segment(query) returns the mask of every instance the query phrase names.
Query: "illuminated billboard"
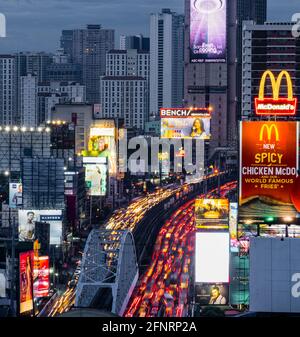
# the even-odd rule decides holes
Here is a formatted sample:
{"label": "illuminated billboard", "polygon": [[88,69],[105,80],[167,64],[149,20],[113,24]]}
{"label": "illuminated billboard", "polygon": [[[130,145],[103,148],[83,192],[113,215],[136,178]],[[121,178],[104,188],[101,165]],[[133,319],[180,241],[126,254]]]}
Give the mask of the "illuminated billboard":
{"label": "illuminated billboard", "polygon": [[297,216],[296,209],[300,210],[296,181],[298,173],[298,122],[245,122],[241,122],[240,133],[241,133],[240,152],[240,180],[239,205],[240,203],[239,215],[240,219],[249,220],[257,218],[278,217]]}
{"label": "illuminated billboard", "polygon": [[[255,99],[255,106],[257,115],[267,115],[288,116],[292,116],[296,114],[297,104],[297,98],[294,98],[293,91],[293,86],[290,74],[286,71],[281,71],[276,80],[274,73],[268,70],[269,71],[265,71],[261,79],[259,91],[259,97]],[[280,97],[280,92],[282,84],[284,78],[285,78],[287,87],[287,98]],[[265,87],[267,83],[267,79],[271,80],[270,81],[273,97],[265,97]]]}
{"label": "illuminated billboard", "polygon": [[15,209],[22,206],[22,184],[20,183],[10,183],[9,186],[9,207],[13,209]]}
{"label": "illuminated billboard", "polygon": [[231,246],[231,251],[233,252],[237,252],[238,250],[238,240],[237,242],[238,237],[237,233],[238,221],[238,203],[230,203],[229,212],[229,227]]}
{"label": "illuminated billboard", "polygon": [[190,0],[190,61],[193,63],[216,62],[226,62],[226,51],[227,47],[226,43],[227,37],[226,27],[227,7],[227,0]]}
{"label": "illuminated billboard", "polygon": [[115,124],[113,120],[98,120],[96,125],[90,128],[90,133],[88,143],[88,149],[81,152],[83,157],[100,157],[108,159],[109,171],[110,175],[115,176],[117,173],[117,159],[116,136],[116,131]]}
{"label": "illuminated billboard", "polygon": [[195,262],[195,283],[229,283],[229,246],[230,242],[229,233],[223,233],[197,232],[196,235]]}
{"label": "illuminated billboard", "polygon": [[20,294],[20,314],[29,312],[33,310],[33,268],[32,264],[33,258],[33,251],[29,251],[31,252],[20,253],[19,258],[19,272]]}
{"label": "illuminated billboard", "polygon": [[209,230],[213,230],[228,229],[229,207],[229,203],[228,199],[196,199],[195,204],[195,220],[197,229]]}
{"label": "illuminated billboard", "polygon": [[37,257],[35,255],[34,260],[34,268],[33,272],[34,276],[33,289],[34,298],[38,298],[45,297],[49,296],[50,282],[49,256],[43,256]]}
{"label": "illuminated billboard", "polygon": [[107,193],[107,177],[108,175],[107,164],[99,163],[97,164],[84,164],[85,170],[85,175],[86,187],[87,185],[89,195],[94,196],[105,196]]}
{"label": "illuminated billboard", "polygon": [[206,284],[196,285],[195,288],[195,302],[200,305],[205,306],[218,305],[216,306],[228,305],[229,303],[229,284],[224,283],[218,284]]}
{"label": "illuminated billboard", "polygon": [[19,241],[24,242],[33,242],[37,237],[36,233],[38,224],[43,222],[50,224],[50,245],[60,245],[62,240],[62,210],[18,210],[19,228]]}
{"label": "illuminated billboard", "polygon": [[211,134],[210,127],[211,117],[209,113],[210,109],[191,108],[193,109],[188,108],[176,109],[170,108],[172,109],[161,109],[160,115],[161,117],[161,138],[170,139],[197,139],[208,140],[211,138]]}

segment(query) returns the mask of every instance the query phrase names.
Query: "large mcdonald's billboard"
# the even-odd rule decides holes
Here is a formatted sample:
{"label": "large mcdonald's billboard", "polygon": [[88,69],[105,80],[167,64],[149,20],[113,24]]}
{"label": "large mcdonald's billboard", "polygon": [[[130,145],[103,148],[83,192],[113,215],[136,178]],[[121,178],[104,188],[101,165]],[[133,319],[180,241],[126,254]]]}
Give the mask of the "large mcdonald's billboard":
{"label": "large mcdonald's billboard", "polygon": [[[261,79],[259,91],[259,97],[255,99],[255,106],[257,115],[268,115],[287,116],[291,116],[296,115],[297,105],[297,98],[294,98],[293,90],[293,86],[290,74],[286,71],[281,71],[277,78],[275,76],[270,70],[266,70]],[[265,90],[268,83],[267,81],[269,78],[273,94],[273,97],[265,97]],[[287,89],[287,97],[280,97],[281,89],[284,78],[286,83]]]}
{"label": "large mcdonald's billboard", "polygon": [[274,217],[297,216],[298,202],[295,197],[299,192],[295,192],[296,184],[296,179],[298,175],[298,148],[299,128],[297,122],[287,122],[289,121],[280,122],[246,121],[241,123],[240,128],[241,137],[240,148],[240,196],[239,201],[240,205],[239,216],[247,218],[252,217],[258,218],[263,217]]}

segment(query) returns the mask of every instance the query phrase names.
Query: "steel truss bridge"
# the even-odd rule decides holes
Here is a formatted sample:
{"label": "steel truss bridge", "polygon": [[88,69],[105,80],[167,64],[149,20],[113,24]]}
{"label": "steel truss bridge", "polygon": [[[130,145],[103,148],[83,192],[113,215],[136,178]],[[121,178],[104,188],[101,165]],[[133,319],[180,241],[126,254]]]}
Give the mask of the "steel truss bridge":
{"label": "steel truss bridge", "polygon": [[94,229],[90,234],[86,243],[81,266],[81,274],[77,285],[75,307],[86,307],[91,308],[96,307],[103,307],[115,314],[122,316],[137,282],[138,278],[138,264],[133,236],[130,231],[118,230]]}

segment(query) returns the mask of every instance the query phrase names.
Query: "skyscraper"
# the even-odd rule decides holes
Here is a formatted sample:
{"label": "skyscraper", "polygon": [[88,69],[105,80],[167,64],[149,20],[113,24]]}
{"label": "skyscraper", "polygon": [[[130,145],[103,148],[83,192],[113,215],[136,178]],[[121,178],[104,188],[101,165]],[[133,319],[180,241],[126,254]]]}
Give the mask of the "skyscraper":
{"label": "skyscraper", "polygon": [[141,33],[140,35],[130,36],[121,35],[120,38],[120,50],[132,49],[136,49],[140,51],[144,51],[149,52],[150,50],[150,39],[146,37],[144,37]]}
{"label": "skyscraper", "polygon": [[16,97],[17,93],[17,81],[16,60],[15,56],[11,55],[0,55],[0,123],[3,125],[11,125],[16,122],[18,122],[20,117],[17,111],[17,101]]}
{"label": "skyscraper", "polygon": [[64,30],[62,31],[61,42],[61,48],[63,48],[65,53],[71,55],[71,62],[82,65],[83,79],[83,84],[86,85],[87,101],[90,103],[95,104],[100,102],[99,95],[100,76],[105,75],[105,71],[106,53],[110,50],[114,48],[114,30],[108,29],[104,29],[99,25],[87,25],[86,29]]}
{"label": "skyscraper", "polygon": [[[223,2],[222,6],[225,6],[219,12],[207,14],[205,11],[201,11],[201,1],[196,2],[191,0],[185,0],[185,18],[186,22],[185,37],[185,91],[184,102],[187,107],[213,107],[211,126],[211,131],[212,137],[210,144],[211,153],[216,147],[227,146],[227,88],[228,84],[227,73],[227,61],[226,46],[228,47],[226,30],[227,26],[226,17],[226,5],[229,3]],[[214,20],[218,20],[218,34],[221,38],[222,50],[214,53],[214,49],[210,54],[210,46],[216,42],[208,39],[214,34],[209,33],[210,26],[209,23]],[[193,53],[194,58],[191,57],[192,49],[198,49]],[[191,41],[193,36],[196,41]],[[222,53],[221,58],[217,55]],[[219,13],[219,17],[214,17]],[[202,58],[200,58],[202,48]]]}
{"label": "skyscraper", "polygon": [[[185,0],[185,18],[186,22],[185,37],[185,106],[212,106],[213,110],[211,127],[212,129],[212,138],[210,144],[211,155],[216,147],[236,147],[238,139],[237,121],[241,113],[241,89],[242,69],[241,65],[242,61],[242,21],[250,17],[257,22],[264,22],[266,19],[267,0],[233,0],[220,2],[220,8],[216,8],[215,13],[204,13],[201,9],[201,1]],[[205,36],[205,29],[209,29],[210,24],[216,20],[216,15],[219,15],[223,9],[223,21],[219,17],[219,26],[223,22],[222,29],[218,32],[219,36],[225,37],[225,52],[223,59],[209,60],[199,60],[202,62],[191,62],[191,38],[195,32],[191,32],[192,14],[197,17],[192,20],[196,20],[195,25],[199,27],[201,17],[206,20],[206,27],[203,26],[198,33],[199,40],[209,37],[208,31]],[[209,44],[205,45],[208,49]],[[190,12],[192,7],[193,13]]]}
{"label": "skyscraper", "polygon": [[141,130],[144,128],[145,123],[148,119],[149,85],[149,53],[132,49],[126,50],[112,50],[107,54],[106,71],[106,76],[101,78],[101,102],[102,110],[100,114],[101,118],[124,118],[126,127],[134,127]]}
{"label": "skyscraper", "polygon": [[161,13],[151,14],[150,21],[150,116],[157,116],[161,107],[181,107],[183,103],[184,73],[184,16],[171,11],[170,9],[162,9]]}
{"label": "skyscraper", "polygon": [[[254,99],[258,97],[261,78],[263,74],[266,70],[271,70],[277,77],[282,70],[287,70],[291,77],[293,85],[293,91],[294,97],[300,100],[300,92],[299,88],[300,80],[300,67],[299,50],[300,46],[298,38],[293,37],[292,32],[293,23],[289,22],[285,23],[279,22],[268,22],[264,24],[257,24],[252,21],[245,21],[243,25],[243,42],[242,93],[242,114],[244,118],[255,117],[255,108]],[[265,88],[265,96],[273,97],[273,89],[270,82],[266,81]],[[282,97],[286,97],[288,93],[287,83],[283,81],[280,88]],[[298,117],[300,113],[300,107],[299,105],[296,113]]]}

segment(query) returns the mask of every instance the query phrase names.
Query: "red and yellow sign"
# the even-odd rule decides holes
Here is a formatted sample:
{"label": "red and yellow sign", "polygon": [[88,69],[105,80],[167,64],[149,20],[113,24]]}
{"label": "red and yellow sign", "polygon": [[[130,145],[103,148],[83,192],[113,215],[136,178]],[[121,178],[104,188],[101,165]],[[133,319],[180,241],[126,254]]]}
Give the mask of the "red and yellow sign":
{"label": "red and yellow sign", "polygon": [[[281,71],[277,79],[276,79],[274,74],[270,70],[266,70],[261,79],[259,93],[259,97],[255,99],[255,106],[257,115],[270,115],[287,116],[291,116],[296,114],[297,104],[297,98],[294,98],[293,93],[293,88],[292,81],[290,75],[287,71]],[[273,97],[265,97],[265,90],[266,82],[269,77],[271,84],[273,93]],[[286,79],[287,91],[287,97],[284,98],[280,97],[280,92],[283,79],[284,78]]]}
{"label": "red and yellow sign", "polygon": [[292,196],[295,183],[298,173],[298,158],[297,154],[298,148],[298,126],[297,122],[251,122],[241,122],[241,150],[240,206],[256,199],[266,204],[266,208],[274,206],[293,205],[293,200]]}
{"label": "red and yellow sign", "polygon": [[33,310],[33,268],[32,263],[34,254],[32,250],[28,252],[20,253],[19,260],[19,271],[20,293],[20,314],[27,313]]}

